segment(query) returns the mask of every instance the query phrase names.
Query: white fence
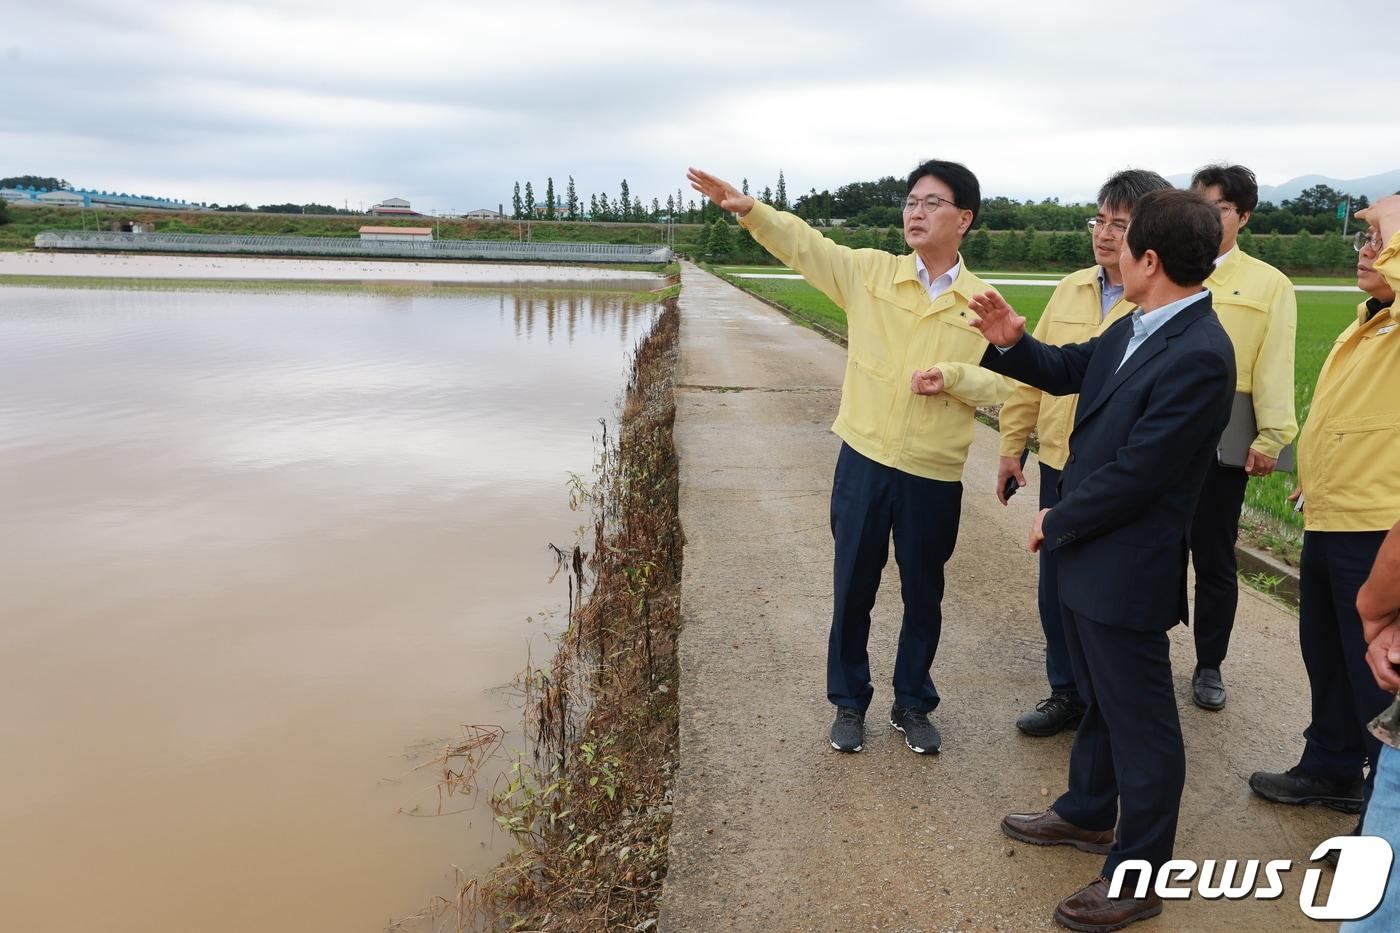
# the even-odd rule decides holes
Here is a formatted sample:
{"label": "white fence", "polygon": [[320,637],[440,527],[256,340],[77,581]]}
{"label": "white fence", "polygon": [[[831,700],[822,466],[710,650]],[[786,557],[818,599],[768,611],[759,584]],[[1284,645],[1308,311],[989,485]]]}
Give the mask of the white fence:
{"label": "white fence", "polygon": [[436,240],[423,242],[377,241],[345,237],[249,236],[230,235],[89,232],[40,232],[35,238],[36,247],[42,249],[272,255],[373,257],[457,260],[490,260],[551,262],[624,263],[669,263],[673,255],[670,248],[663,245],[629,245],[563,242],[528,242],[481,240]]}

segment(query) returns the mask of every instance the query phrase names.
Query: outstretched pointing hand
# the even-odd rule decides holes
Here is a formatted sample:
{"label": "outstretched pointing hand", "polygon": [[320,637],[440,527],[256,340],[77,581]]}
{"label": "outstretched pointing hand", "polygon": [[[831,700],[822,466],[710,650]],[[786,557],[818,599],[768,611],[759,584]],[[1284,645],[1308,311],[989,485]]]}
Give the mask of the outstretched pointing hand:
{"label": "outstretched pointing hand", "polygon": [[731,184],[696,168],[692,167],[687,170],[687,177],[692,187],[724,210],[741,215],[747,214],[755,202],[752,196],[743,194]]}
{"label": "outstretched pointing hand", "polygon": [[969,299],[969,309],[978,316],[968,322],[980,331],[990,344],[1003,348],[1008,348],[1014,345],[1024,336],[1026,321],[1024,317],[1017,314],[1001,295],[994,291],[989,291]]}

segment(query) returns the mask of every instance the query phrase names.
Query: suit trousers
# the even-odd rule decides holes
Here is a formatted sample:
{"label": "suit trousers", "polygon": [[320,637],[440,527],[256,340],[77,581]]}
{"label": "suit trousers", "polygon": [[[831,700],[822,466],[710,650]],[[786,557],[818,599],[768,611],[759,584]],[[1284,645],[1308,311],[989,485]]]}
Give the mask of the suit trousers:
{"label": "suit trousers", "polygon": [[944,565],[953,552],[959,526],[962,484],[919,477],[870,460],[843,443],[839,454],[832,488],[830,521],[834,542],[834,603],[828,650],[827,693],[832,704],[866,711],[873,697],[867,649],[873,607],[893,536],[895,555],[899,569],[904,612],[893,676],[894,698],[899,706],[927,712],[935,708],[940,700],[932,680],[931,668],[941,632],[941,601],[944,590]]}
{"label": "suit trousers", "polygon": [[1192,521],[1190,537],[1190,547],[1195,574],[1195,608],[1193,627],[1198,667],[1220,668],[1226,656],[1236,614],[1238,599],[1237,563],[1235,549],[1248,476],[1242,469],[1213,463],[1208,470]]}
{"label": "suit trousers", "polygon": [[1306,745],[1298,767],[1311,774],[1348,780],[1360,776],[1366,763],[1372,766],[1366,781],[1365,797],[1369,801],[1382,744],[1368,730],[1369,721],[1388,707],[1393,697],[1377,685],[1365,659],[1366,645],[1356,603],[1357,593],[1369,574],[1386,531],[1330,532],[1308,531],[1304,534],[1300,582],[1300,646],[1311,689],[1311,721],[1305,732]]}
{"label": "suit trousers", "polygon": [[1119,862],[1143,858],[1155,868],[1171,860],[1185,775],[1185,753],[1172,679],[1169,638],[1165,632],[1141,631],[1102,624],[1063,607],[1064,635],[1086,710],[1071,750],[1068,789],[1052,806],[1057,814],[1078,827],[1098,831],[1118,829],[1102,873],[1110,879]]}
{"label": "suit trousers", "polygon": [[[1074,679],[1074,673],[1065,642],[1059,595],[1057,563],[1054,552],[1043,549],[1039,552],[1038,606],[1042,628],[1046,642],[1046,662],[1047,677],[1052,694],[1061,694],[1079,701],[1079,692]],[[1040,468],[1040,488],[1039,505],[1041,509],[1052,508],[1059,503],[1059,483],[1061,471],[1041,463]]]}

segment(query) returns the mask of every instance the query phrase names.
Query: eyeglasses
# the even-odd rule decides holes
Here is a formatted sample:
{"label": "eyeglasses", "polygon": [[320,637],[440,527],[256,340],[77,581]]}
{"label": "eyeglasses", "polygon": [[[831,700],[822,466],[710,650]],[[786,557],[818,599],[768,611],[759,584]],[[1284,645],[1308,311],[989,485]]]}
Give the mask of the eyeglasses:
{"label": "eyeglasses", "polygon": [[922,207],[925,212],[930,214],[936,211],[943,203],[956,208],[956,203],[935,195],[929,195],[922,198],[914,197],[907,198],[903,205],[904,212],[911,213]]}
{"label": "eyeglasses", "polygon": [[1360,252],[1367,249],[1374,251],[1379,251],[1382,245],[1379,231],[1370,228],[1369,230],[1357,231],[1354,235],[1352,244],[1355,251]]}
{"label": "eyeglasses", "polygon": [[1091,233],[1099,232],[1108,237],[1119,237],[1125,234],[1128,226],[1119,221],[1108,221],[1097,218],[1089,218],[1086,222],[1087,226]]}
{"label": "eyeglasses", "polygon": [[1221,200],[1209,202],[1217,208],[1222,216],[1226,215],[1232,212],[1238,212],[1237,206],[1230,202]]}

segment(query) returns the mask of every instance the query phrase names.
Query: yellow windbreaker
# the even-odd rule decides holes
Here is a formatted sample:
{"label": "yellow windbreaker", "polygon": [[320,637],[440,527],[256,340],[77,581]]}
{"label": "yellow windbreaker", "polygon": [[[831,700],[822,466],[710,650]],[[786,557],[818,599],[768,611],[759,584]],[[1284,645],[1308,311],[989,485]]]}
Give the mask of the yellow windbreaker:
{"label": "yellow windbreaker", "polygon": [[[1068,443],[1077,410],[1078,395],[1055,396],[1026,385],[1019,385],[1000,410],[1001,456],[1019,457],[1033,428],[1039,434],[1039,462],[1055,469],[1062,469],[1068,457]],[[1101,334],[1114,322],[1132,312],[1137,306],[1121,298],[1102,317],[1099,267],[1095,266],[1067,275],[1057,286],[1033,332],[1033,336],[1041,342],[1057,345],[1085,342]]]}
{"label": "yellow windbreaker", "polygon": [[1366,322],[1367,305],[1363,301],[1358,308],[1358,318],[1339,335],[1319,375],[1307,420],[1298,445],[1299,479],[1303,490],[1305,528],[1310,531],[1374,531],[1390,529],[1400,518],[1400,472],[1391,467],[1400,454],[1400,332],[1394,308],[1382,309]]}
{"label": "yellow windbreaker", "polygon": [[[845,311],[848,321],[848,355],[839,411],[831,430],[859,453],[880,463],[918,476],[945,481],[959,481],[972,439],[975,407],[1003,402],[1016,383],[977,365],[989,344],[969,323],[968,297],[990,290],[990,286],[969,272],[965,263],[950,289],[933,302],[918,279],[914,254],[896,256],[876,249],[853,249],[837,244],[792,215],[759,202],[740,221],[763,247],[803,276]],[[937,396],[917,396],[910,387],[913,372],[937,365],[944,373],[946,390]]]}
{"label": "yellow windbreaker", "polygon": [[1267,457],[1277,457],[1284,446],[1294,439],[1298,432],[1294,398],[1294,367],[1297,309],[1293,285],[1279,270],[1243,252],[1237,245],[1204,283],[1211,292],[1213,307],[1236,349],[1237,391],[1252,394],[1258,434],[1251,447]]}

